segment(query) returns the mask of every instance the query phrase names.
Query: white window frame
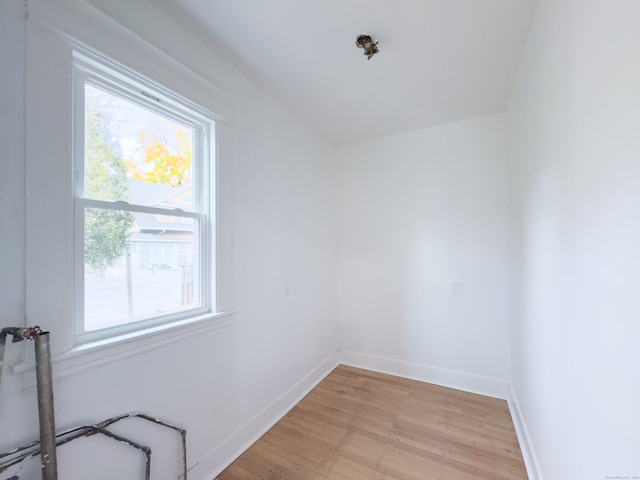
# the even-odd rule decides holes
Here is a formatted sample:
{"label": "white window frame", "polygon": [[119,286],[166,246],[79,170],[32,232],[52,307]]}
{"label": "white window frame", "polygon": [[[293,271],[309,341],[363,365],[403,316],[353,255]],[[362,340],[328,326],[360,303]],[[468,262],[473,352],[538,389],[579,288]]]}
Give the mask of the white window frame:
{"label": "white window frame", "polygon": [[[215,120],[199,107],[134,71],[110,59],[100,58],[88,52],[75,49],[73,53],[73,147],[74,231],[73,252],[74,323],[73,329],[74,345],[108,338],[211,313],[215,304],[215,266],[213,253],[215,233],[211,230],[215,224],[215,194],[212,190],[215,183]],[[194,272],[198,277],[198,291],[199,305],[191,309],[91,331],[85,329],[84,307],[85,287],[84,262],[84,217],[86,208],[168,215],[193,219],[196,226],[194,233],[194,244],[198,261]],[[91,199],[84,196],[84,167],[85,85],[91,85],[193,129],[195,135],[192,155],[193,203],[189,210],[152,207],[132,204],[128,202]]]}
{"label": "white window frame", "polygon": [[[51,348],[54,380],[97,368],[117,360],[166,346],[182,339],[202,335],[231,324],[233,316],[233,291],[232,124],[234,105],[230,96],[216,86],[210,76],[204,77],[119,25],[80,3],[74,6],[74,16],[45,0],[33,0],[27,21],[26,98],[26,210],[26,302],[25,306],[26,322],[51,332]],[[78,52],[121,75],[131,78],[152,91],[163,91],[169,100],[182,102],[216,122],[211,134],[216,140],[209,145],[216,163],[211,163],[209,173],[211,214],[208,221],[206,242],[209,272],[209,312],[126,333],[109,331],[110,337],[80,340],[74,336],[74,175],[72,162],[75,138],[73,128],[74,87],[74,52]],[[11,367],[14,373],[24,373],[25,387],[34,385],[32,350],[26,349],[20,360]]]}

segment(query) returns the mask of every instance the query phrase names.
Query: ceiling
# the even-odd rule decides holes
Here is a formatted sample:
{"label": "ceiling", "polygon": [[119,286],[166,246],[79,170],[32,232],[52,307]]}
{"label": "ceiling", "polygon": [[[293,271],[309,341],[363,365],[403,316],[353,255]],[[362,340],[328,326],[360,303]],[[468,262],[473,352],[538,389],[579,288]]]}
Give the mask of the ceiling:
{"label": "ceiling", "polygon": [[[153,3],[205,42],[333,145],[339,146],[397,133],[503,111],[506,107],[537,0],[249,0],[154,0]],[[379,44],[380,53],[368,60],[354,42],[360,33],[370,34]]]}

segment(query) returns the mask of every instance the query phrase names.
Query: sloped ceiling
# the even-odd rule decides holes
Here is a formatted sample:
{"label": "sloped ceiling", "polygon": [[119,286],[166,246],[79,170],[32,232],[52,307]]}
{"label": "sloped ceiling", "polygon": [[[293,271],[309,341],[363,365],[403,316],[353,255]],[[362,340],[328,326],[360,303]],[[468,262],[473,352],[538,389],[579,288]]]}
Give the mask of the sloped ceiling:
{"label": "sloped ceiling", "polygon": [[[154,4],[196,35],[332,144],[337,146],[505,110],[537,0],[153,0]],[[379,42],[380,52],[369,61],[355,45],[356,35],[368,33]]]}

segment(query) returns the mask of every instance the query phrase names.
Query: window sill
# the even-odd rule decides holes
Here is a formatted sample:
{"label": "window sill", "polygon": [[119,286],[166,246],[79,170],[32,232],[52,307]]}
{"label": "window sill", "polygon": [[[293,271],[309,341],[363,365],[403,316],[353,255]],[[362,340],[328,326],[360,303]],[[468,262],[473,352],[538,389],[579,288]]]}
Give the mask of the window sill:
{"label": "window sill", "polygon": [[[113,361],[125,358],[162,347],[162,346],[228,325],[231,321],[232,311],[202,315],[150,328],[99,341],[85,343],[77,346],[66,352],[52,357],[52,374],[53,381],[75,374],[96,368]],[[15,364],[11,367],[14,374],[22,374],[24,379],[24,388],[35,387],[35,364],[32,360]]]}

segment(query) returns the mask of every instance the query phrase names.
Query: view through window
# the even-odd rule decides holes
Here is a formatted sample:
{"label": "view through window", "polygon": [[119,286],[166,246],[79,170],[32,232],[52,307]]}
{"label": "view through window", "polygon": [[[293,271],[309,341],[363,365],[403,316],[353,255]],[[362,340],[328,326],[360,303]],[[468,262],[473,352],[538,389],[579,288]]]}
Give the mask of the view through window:
{"label": "view through window", "polygon": [[82,242],[82,254],[78,248],[76,256],[82,257],[76,268],[79,301],[75,313],[83,319],[75,329],[80,334],[121,326],[153,321],[160,323],[206,307],[206,296],[202,294],[206,275],[206,251],[203,247],[203,233],[207,211],[201,191],[206,184],[202,156],[206,149],[207,126],[183,111],[172,111],[154,94],[127,89],[127,85],[112,84],[92,77],[90,69],[77,68],[83,102],[83,144],[76,147],[84,152],[80,161],[76,157],[76,239]]}

